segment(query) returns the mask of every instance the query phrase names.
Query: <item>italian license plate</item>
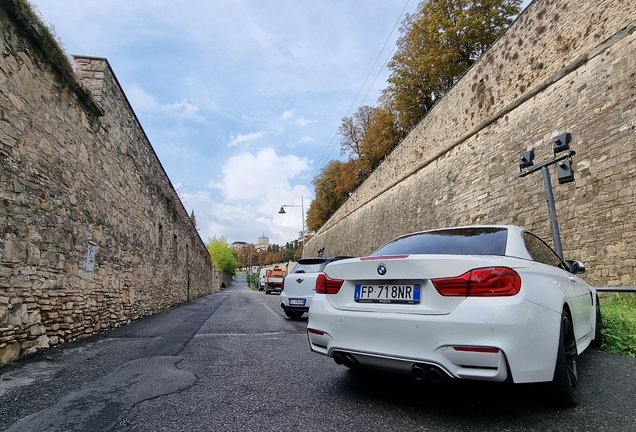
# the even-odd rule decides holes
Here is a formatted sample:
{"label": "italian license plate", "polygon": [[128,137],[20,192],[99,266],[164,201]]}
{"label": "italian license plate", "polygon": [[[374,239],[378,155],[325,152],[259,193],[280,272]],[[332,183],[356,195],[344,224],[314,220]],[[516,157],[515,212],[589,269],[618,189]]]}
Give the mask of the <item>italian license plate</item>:
{"label": "italian license plate", "polygon": [[364,303],[392,303],[415,304],[420,302],[420,284],[414,284],[410,285],[402,284],[370,285],[359,284],[355,286],[354,297],[354,301]]}
{"label": "italian license plate", "polygon": [[290,305],[303,306],[305,305],[305,299],[290,299],[289,302]]}

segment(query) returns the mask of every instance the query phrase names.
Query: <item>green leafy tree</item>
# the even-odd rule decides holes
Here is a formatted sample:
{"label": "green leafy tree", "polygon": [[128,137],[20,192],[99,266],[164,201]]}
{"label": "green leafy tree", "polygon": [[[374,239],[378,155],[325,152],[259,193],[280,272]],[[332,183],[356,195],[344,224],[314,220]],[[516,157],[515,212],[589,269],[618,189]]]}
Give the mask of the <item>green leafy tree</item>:
{"label": "green leafy tree", "polygon": [[216,268],[226,274],[233,275],[236,273],[236,268],[240,265],[234,254],[232,249],[228,244],[225,237],[216,238],[216,236],[205,245],[209,253]]}
{"label": "green leafy tree", "polygon": [[196,230],[197,229],[198,231],[198,228],[195,215],[194,212],[194,210],[192,210],[190,215],[189,217],[193,224]]}
{"label": "green leafy tree", "polygon": [[401,128],[411,130],[426,114],[440,97],[444,96],[468,69],[492,44],[505,30],[519,13],[521,0],[429,0],[421,3],[416,12],[406,18],[401,29],[402,35],[397,43],[397,50],[388,66],[391,71],[387,88],[383,91],[382,101],[395,111]]}
{"label": "green leafy tree", "polygon": [[290,248],[285,248],[280,250],[280,262],[294,261],[295,250],[294,250]]}

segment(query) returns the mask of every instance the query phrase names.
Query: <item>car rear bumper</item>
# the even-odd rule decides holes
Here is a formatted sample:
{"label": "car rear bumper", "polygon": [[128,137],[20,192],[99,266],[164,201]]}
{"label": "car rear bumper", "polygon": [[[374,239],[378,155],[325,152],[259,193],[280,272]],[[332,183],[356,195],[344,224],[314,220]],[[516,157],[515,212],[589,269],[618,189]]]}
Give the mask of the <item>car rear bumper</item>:
{"label": "car rear bumper", "polygon": [[[285,310],[304,312],[308,312],[309,310],[313,295],[309,296],[305,295],[294,295],[292,292],[291,296],[285,289],[280,295],[281,307]],[[304,300],[304,305],[290,305],[290,300]]]}
{"label": "car rear bumper", "polygon": [[313,351],[332,357],[337,353],[351,354],[358,365],[398,372],[412,372],[414,365],[434,366],[452,378],[497,381],[503,381],[509,378],[515,382],[536,382],[552,380],[558,344],[560,316],[555,312],[527,301],[521,297],[515,300],[516,304],[484,307],[483,299],[468,299],[452,313],[445,315],[432,315],[385,313],[338,310],[334,309],[324,295],[316,295],[312,301],[307,331],[310,347]]}
{"label": "car rear bumper", "polygon": [[307,306],[291,306],[284,304],[286,303],[281,303],[281,308],[284,310],[292,311],[296,311],[306,313],[309,311],[309,307]]}

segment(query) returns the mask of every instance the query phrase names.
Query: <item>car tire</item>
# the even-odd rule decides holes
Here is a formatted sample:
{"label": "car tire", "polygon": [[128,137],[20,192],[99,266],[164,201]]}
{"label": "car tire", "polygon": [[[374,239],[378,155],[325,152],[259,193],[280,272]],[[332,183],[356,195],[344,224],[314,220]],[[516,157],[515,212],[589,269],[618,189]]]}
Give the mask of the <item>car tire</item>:
{"label": "car tire", "polygon": [[304,312],[288,310],[284,310],[285,315],[291,319],[294,320],[300,319],[302,317],[303,313]]}
{"label": "car tire", "polygon": [[591,344],[592,346],[600,348],[602,344],[602,320],[599,299],[597,294],[596,299],[596,316],[595,331],[594,338]]}
{"label": "car tire", "polygon": [[562,315],[559,343],[555,369],[552,385],[553,394],[556,404],[570,407],[577,405],[580,401],[580,391],[578,373],[578,356],[573,326],[570,314],[565,310]]}

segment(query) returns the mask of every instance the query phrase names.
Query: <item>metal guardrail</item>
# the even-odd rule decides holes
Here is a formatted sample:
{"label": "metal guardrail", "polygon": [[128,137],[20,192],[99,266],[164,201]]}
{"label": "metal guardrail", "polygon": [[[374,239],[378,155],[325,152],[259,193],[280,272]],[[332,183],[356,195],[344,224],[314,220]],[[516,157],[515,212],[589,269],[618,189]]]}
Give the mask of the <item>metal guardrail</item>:
{"label": "metal guardrail", "polygon": [[595,288],[597,292],[636,292],[636,286],[605,286],[601,287],[593,287]]}

